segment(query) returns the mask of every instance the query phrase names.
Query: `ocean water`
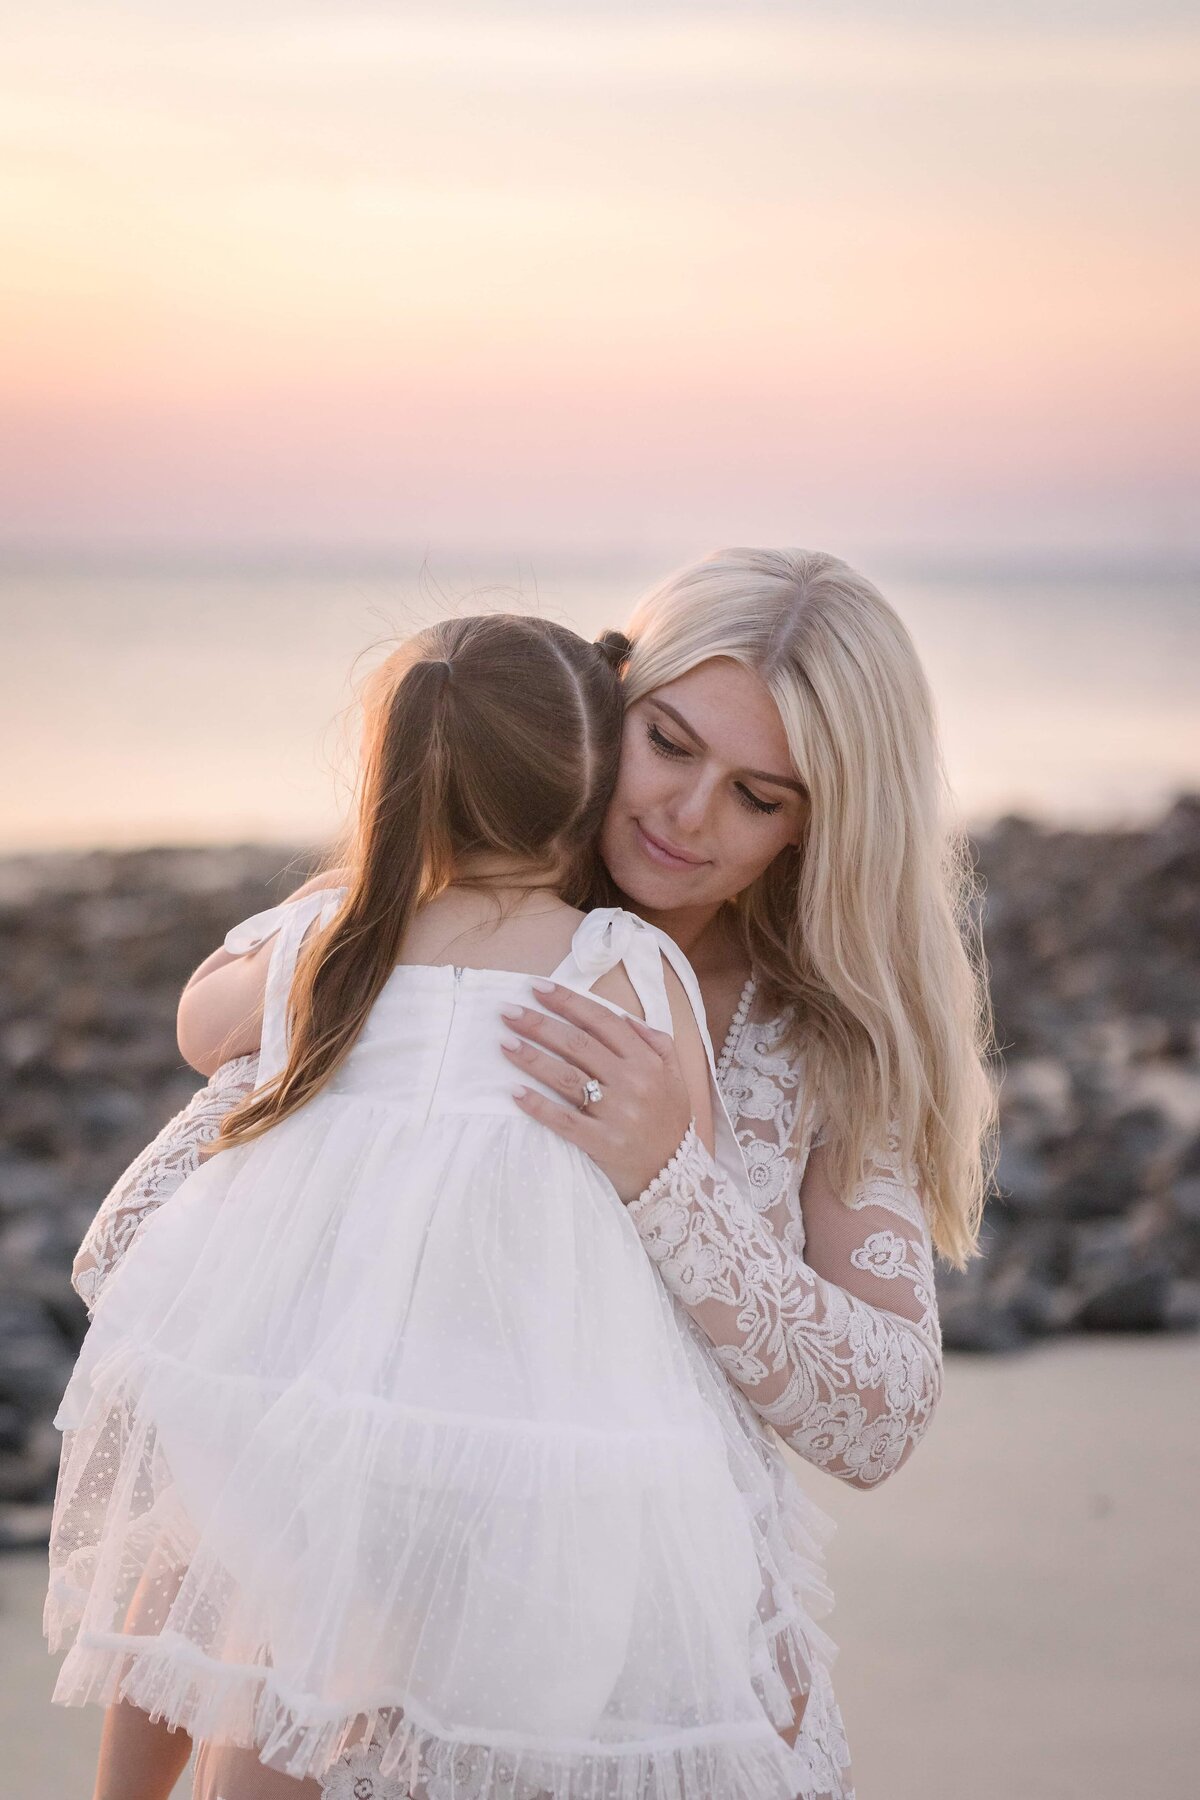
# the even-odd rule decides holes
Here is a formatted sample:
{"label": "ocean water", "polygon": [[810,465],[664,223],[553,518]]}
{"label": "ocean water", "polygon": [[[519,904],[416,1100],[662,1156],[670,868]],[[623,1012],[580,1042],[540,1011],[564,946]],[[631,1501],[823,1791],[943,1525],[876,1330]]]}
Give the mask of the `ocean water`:
{"label": "ocean water", "polygon": [[[623,622],[636,596],[659,570],[630,564],[581,570],[479,565],[430,577],[417,568],[307,570],[9,568],[0,572],[0,851],[234,840],[319,841],[334,828],[348,800],[353,764],[355,682],[398,636],[447,611],[509,607],[553,616],[589,634]],[[1200,584],[1194,576],[949,572],[919,575],[871,570],[912,631],[936,696],[950,781],[961,817],[978,826],[1009,810],[1066,823],[1136,822],[1200,782]]]}

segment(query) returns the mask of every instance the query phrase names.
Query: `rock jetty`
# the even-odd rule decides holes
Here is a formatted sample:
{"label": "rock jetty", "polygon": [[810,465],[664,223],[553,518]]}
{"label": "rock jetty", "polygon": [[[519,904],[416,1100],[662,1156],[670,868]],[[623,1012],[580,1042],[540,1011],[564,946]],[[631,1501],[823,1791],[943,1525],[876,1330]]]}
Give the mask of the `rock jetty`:
{"label": "rock jetty", "polygon": [[946,1347],[1000,1351],[1052,1332],[1188,1330],[1200,1324],[1200,796],[1187,796],[1148,830],[1099,832],[1053,831],[1014,817],[1002,821],[975,844],[984,890],[984,934],[1000,1051],[1001,1143],[996,1192],[986,1209],[980,1256],[962,1273],[939,1270],[939,1299]]}

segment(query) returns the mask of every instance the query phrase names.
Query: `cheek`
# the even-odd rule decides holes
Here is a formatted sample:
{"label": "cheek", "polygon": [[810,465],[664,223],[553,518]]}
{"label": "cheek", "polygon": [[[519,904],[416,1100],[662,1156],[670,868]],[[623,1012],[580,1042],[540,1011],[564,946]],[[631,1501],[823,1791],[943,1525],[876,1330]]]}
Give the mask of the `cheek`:
{"label": "cheek", "polygon": [[652,753],[645,742],[644,732],[639,729],[627,729],[623,741],[617,782],[611,806],[613,811],[636,817],[671,787],[671,765]]}
{"label": "cheek", "polygon": [[601,828],[599,845],[602,857],[612,867],[613,857],[620,854],[628,818],[639,810],[639,801],[644,792],[636,749],[627,730],[623,741],[617,779]]}
{"label": "cheek", "polygon": [[793,830],[788,822],[780,822],[773,816],[757,819],[745,814],[737,807],[737,816],[726,821],[720,844],[724,866],[731,882],[739,892],[758,878],[790,841]]}

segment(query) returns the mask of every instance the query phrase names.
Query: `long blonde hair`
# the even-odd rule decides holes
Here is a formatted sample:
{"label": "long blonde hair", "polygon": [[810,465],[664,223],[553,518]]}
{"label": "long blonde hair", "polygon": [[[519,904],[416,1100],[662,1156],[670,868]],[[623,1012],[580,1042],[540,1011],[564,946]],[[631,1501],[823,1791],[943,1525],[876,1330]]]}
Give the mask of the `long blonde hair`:
{"label": "long blonde hair", "polygon": [[460,616],[429,627],[405,643],[375,670],[367,687],[358,801],[349,843],[333,851],[328,863],[345,871],[346,897],[332,922],[305,943],[289,998],[290,1048],[286,1067],[225,1117],[218,1147],[249,1142],[312,1099],[349,1053],[392,970],[416,910],[462,876],[461,860],[481,852],[500,853],[555,874],[563,898],[581,902],[595,885],[595,839],[619,769],[622,706],[614,656],[553,621],[520,614]]}
{"label": "long blonde hair", "polygon": [[951,826],[931,695],[912,641],[896,613],[870,582],[833,556],[799,550],[728,549],[677,571],[638,605],[626,629],[633,646],[623,677],[627,705],[712,658],[727,657],[756,674],[775,698],[797,775],[808,791],[808,817],[799,849],[785,851],[733,905],[737,926],[760,982],[791,1019],[792,1049],[802,1055],[827,1119],[833,1179],[847,1191],[877,1159],[899,1160],[919,1182],[938,1254],[959,1269],[975,1254],[994,1152],[995,1096],[986,1065],[992,1037],[975,883],[965,835]]}

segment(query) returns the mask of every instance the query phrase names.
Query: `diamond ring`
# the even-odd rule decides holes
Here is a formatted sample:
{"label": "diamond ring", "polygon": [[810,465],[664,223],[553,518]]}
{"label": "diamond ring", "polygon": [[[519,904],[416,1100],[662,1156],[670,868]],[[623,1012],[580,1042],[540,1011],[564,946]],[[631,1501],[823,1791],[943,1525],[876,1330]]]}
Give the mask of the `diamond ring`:
{"label": "diamond ring", "polygon": [[603,1090],[599,1082],[594,1078],[588,1078],[583,1085],[583,1099],[581,1103],[581,1110],[590,1105],[598,1104],[603,1098]]}

